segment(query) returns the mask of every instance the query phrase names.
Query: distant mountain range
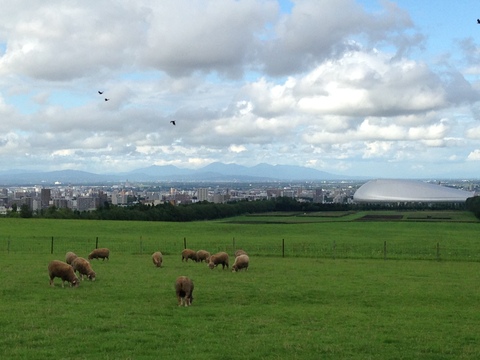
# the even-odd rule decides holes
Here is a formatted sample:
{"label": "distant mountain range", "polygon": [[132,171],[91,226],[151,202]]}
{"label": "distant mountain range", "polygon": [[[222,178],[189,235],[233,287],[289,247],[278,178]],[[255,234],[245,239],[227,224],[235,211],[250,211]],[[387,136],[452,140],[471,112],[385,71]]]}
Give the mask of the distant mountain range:
{"label": "distant mountain range", "polygon": [[252,182],[285,181],[309,181],[360,179],[352,177],[341,176],[301,166],[259,164],[252,167],[216,162],[199,169],[189,169],[179,168],[171,165],[161,166],[154,165],[149,167],[137,169],[129,172],[108,174],[99,174],[75,170],[66,170],[43,172],[22,171],[17,169],[0,172],[0,185],[18,185],[51,184],[59,183],[66,184],[93,184],[129,181],[133,182],[180,181],[193,182],[197,181],[202,182],[208,181],[217,182]]}

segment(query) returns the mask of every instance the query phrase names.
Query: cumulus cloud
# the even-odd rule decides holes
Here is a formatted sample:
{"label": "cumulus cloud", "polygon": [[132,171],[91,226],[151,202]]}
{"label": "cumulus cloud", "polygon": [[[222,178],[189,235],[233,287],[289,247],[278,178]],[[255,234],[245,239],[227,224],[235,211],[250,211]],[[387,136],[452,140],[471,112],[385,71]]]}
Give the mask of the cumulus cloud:
{"label": "cumulus cloud", "polygon": [[[471,80],[475,55],[466,56],[467,70],[451,66],[436,66],[411,55],[411,50],[421,51],[426,39],[413,22],[408,11],[391,2],[381,2],[373,13],[355,0],[293,0],[291,12],[285,12],[277,0],[233,0],[101,1],[44,1],[22,0],[5,4],[0,12],[0,116],[2,120],[0,136],[0,167],[75,168],[92,171],[124,171],[154,164],[185,166],[202,166],[214,161],[233,162],[248,165],[264,162],[311,166],[328,171],[376,171],[375,161],[411,169],[424,168],[440,159],[464,164],[466,150],[480,137],[480,131],[474,115],[478,113],[480,85]],[[461,44],[464,50],[479,52],[475,41],[466,39]]]}

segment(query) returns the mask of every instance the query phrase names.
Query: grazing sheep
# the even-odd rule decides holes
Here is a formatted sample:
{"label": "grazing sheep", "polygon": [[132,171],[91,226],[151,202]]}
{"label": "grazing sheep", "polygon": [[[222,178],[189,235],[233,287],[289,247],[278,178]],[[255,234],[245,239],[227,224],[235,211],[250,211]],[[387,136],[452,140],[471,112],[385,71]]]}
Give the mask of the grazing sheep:
{"label": "grazing sheep", "polygon": [[197,261],[200,262],[205,261],[207,264],[210,256],[210,253],[207,251],[203,250],[199,250],[196,255],[197,257]]}
{"label": "grazing sheep", "polygon": [[90,263],[85,259],[81,257],[78,257],[73,260],[72,265],[74,271],[79,273],[81,276],[81,278],[82,282],[85,274],[89,280],[95,281],[96,275],[96,274],[91,267]]}
{"label": "grazing sheep", "polygon": [[162,265],[163,260],[163,256],[161,252],[157,251],[159,252],[155,252],[152,254],[152,258],[153,264],[157,267],[161,267]]}
{"label": "grazing sheep", "polygon": [[229,258],[227,253],[225,252],[220,252],[211,256],[210,255],[208,266],[212,269],[220,264],[222,264],[222,269],[224,269],[226,265],[227,269],[229,266]]}
{"label": "grazing sheep", "polygon": [[72,261],[76,258],[77,258],[77,255],[75,253],[71,252],[67,252],[66,254],[66,258],[65,262],[70,265],[71,265]]}
{"label": "grazing sheep", "polygon": [[97,248],[99,249],[94,249],[88,256],[88,260],[97,259],[102,258],[104,262],[105,258],[108,260],[109,260],[109,249],[105,248]]}
{"label": "grazing sheep", "polygon": [[248,255],[244,254],[240,255],[235,258],[235,261],[232,267],[232,272],[236,272],[242,269],[248,270],[249,263],[249,259]]}
{"label": "grazing sheep", "polygon": [[189,249],[184,249],[182,252],[182,262],[183,262],[185,258],[186,262],[188,262],[188,259],[192,259],[193,261],[197,262],[197,255],[196,251]]}
{"label": "grazing sheep", "polygon": [[193,294],[194,286],[193,281],[189,278],[185,276],[181,276],[177,278],[175,284],[175,288],[178,304],[178,306],[191,306],[193,299]]}
{"label": "grazing sheep", "polygon": [[239,249],[235,251],[234,256],[237,257],[241,255],[247,255],[247,254],[244,250],[240,249]]}
{"label": "grazing sheep", "polygon": [[69,282],[71,287],[73,286],[77,287],[79,285],[79,281],[74,271],[72,266],[64,262],[58,260],[54,260],[49,263],[48,268],[49,275],[50,281],[50,285],[54,287],[55,286],[53,281],[56,276],[62,279],[62,289],[64,286],[65,280]]}

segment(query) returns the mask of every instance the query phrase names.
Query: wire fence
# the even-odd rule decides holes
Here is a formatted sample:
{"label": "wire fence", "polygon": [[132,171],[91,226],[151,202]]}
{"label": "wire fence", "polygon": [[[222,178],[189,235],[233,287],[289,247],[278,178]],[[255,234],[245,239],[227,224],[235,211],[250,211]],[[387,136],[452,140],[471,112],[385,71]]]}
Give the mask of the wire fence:
{"label": "wire fence", "polygon": [[249,255],[256,256],[288,257],[346,259],[395,259],[451,261],[469,261],[480,262],[480,253],[475,249],[461,248],[444,245],[440,242],[416,243],[415,246],[385,241],[379,243],[310,241],[299,242],[291,239],[264,239],[260,242],[243,240],[239,241],[234,238],[228,241],[215,239],[207,241],[190,240],[184,237],[176,239],[165,239],[139,238],[135,240],[129,240],[114,238],[84,237],[80,236],[60,237],[51,236],[27,238],[18,237],[5,239],[0,239],[0,253],[22,253],[53,254],[63,257],[67,251],[72,251],[81,256],[86,257],[93,249],[101,247],[109,248],[112,255],[116,253],[125,254],[150,254],[156,251],[160,251],[165,255],[180,255],[183,249],[188,248],[196,251],[202,249],[213,253],[224,251],[232,255],[238,249],[244,249]]}

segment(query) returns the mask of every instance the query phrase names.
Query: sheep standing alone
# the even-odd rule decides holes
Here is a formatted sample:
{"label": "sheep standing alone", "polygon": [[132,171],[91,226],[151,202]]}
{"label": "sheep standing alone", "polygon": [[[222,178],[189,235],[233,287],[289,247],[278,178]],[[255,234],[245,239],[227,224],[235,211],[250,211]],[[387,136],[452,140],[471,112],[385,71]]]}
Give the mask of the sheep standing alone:
{"label": "sheep standing alone", "polygon": [[75,286],[75,287],[79,285],[79,281],[74,271],[72,266],[64,262],[58,260],[54,260],[49,263],[48,268],[50,283],[51,286],[55,286],[53,281],[56,276],[62,279],[62,289],[66,280],[70,283],[70,286]]}
{"label": "sheep standing alone", "polygon": [[67,252],[66,254],[66,258],[65,262],[70,265],[71,265],[72,261],[76,258],[77,258],[77,255],[75,253],[71,252]]}
{"label": "sheep standing alone", "polygon": [[96,274],[91,267],[90,263],[85,259],[81,257],[78,257],[73,260],[72,265],[73,268],[75,272],[77,272],[81,275],[81,279],[83,282],[84,274],[90,280],[95,281],[96,275]]}
{"label": "sheep standing alone", "polygon": [[224,269],[226,265],[227,269],[229,266],[229,258],[227,253],[225,252],[220,252],[210,256],[208,266],[212,269],[220,264],[222,264],[222,269]]}
{"label": "sheep standing alone", "polygon": [[242,269],[248,270],[249,263],[249,259],[248,255],[244,254],[241,254],[235,258],[235,261],[232,267],[232,272],[236,272]]}
{"label": "sheep standing alone", "polygon": [[88,256],[88,260],[97,259],[102,258],[104,262],[105,258],[108,260],[109,260],[109,249],[105,248],[97,248],[99,249],[94,249]]}
{"label": "sheep standing alone", "polygon": [[161,267],[162,265],[163,260],[163,256],[161,252],[157,251],[159,252],[155,252],[152,254],[152,258],[153,264],[157,267]]}
{"label": "sheep standing alone", "polygon": [[197,262],[197,255],[196,251],[189,249],[184,249],[182,252],[182,262],[183,262],[185,258],[185,261],[188,262],[188,259],[192,259],[193,261]]}
{"label": "sheep standing alone", "polygon": [[175,284],[175,288],[178,304],[178,306],[191,306],[193,299],[193,294],[194,286],[193,281],[189,278],[185,276],[181,276],[177,278]]}
{"label": "sheep standing alone", "polygon": [[207,251],[203,250],[199,250],[196,255],[197,257],[197,261],[200,262],[205,261],[207,264],[210,256],[210,253]]}

